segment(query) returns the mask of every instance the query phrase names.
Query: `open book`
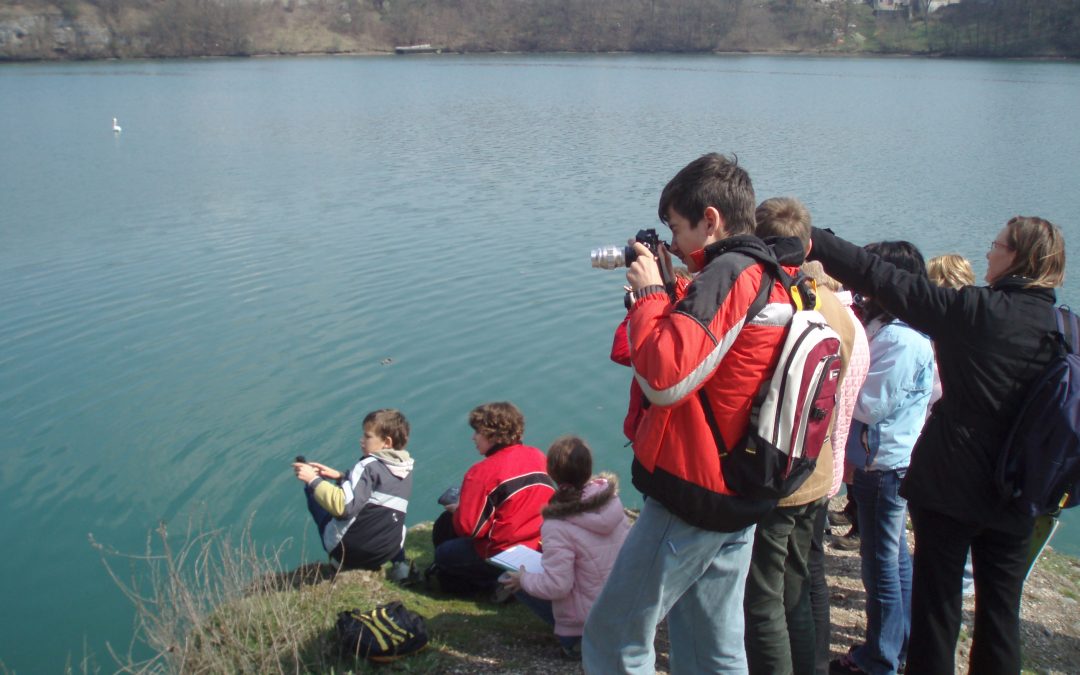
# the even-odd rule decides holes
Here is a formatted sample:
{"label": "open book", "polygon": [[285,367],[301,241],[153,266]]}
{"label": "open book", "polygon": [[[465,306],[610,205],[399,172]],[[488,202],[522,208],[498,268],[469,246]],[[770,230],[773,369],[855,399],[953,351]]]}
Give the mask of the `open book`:
{"label": "open book", "polygon": [[543,571],[541,553],[520,544],[503,551],[488,559],[489,563],[511,571],[518,571],[522,566],[529,572],[538,573]]}

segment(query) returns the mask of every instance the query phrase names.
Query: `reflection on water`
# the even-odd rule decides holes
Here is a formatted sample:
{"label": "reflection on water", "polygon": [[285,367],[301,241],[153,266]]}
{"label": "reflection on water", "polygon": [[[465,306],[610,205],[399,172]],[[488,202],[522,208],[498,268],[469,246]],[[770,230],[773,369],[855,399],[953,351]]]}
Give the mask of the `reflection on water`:
{"label": "reflection on water", "polygon": [[[1009,215],[1038,212],[1072,230],[1080,218],[1072,159],[1080,154],[1073,113],[1080,102],[1080,71],[1075,64],[741,57],[493,57],[365,58],[28,65],[0,67],[0,415],[5,463],[0,471],[5,607],[20,620],[0,637],[0,659],[24,672],[58,669],[61,649],[78,654],[82,637],[104,659],[104,640],[125,645],[131,615],[86,542],[87,533],[122,550],[137,551],[158,519],[181,523],[193,512],[209,513],[223,526],[241,522],[253,511],[255,539],[273,545],[294,536],[290,562],[320,554],[288,464],[297,452],[344,467],[355,458],[361,416],[377,406],[400,406],[412,420],[418,465],[411,523],[436,516],[435,497],[475,459],[464,414],[479,402],[511,398],[528,416],[527,442],[543,447],[561,433],[580,432],[597,448],[598,467],[623,475],[627,503],[635,504],[621,428],[629,373],[608,361],[611,332],[622,316],[622,275],[589,268],[588,251],[654,225],[658,190],[677,169],[705,150],[735,151],[754,177],[759,198],[790,193],[807,201],[817,222],[859,242],[903,236],[931,255],[951,251],[968,255],[981,275],[986,244]],[[1080,554],[1072,513],[1056,543]],[[123,135],[110,132],[114,115],[124,125]],[[1079,297],[1072,278],[1063,299]]]}

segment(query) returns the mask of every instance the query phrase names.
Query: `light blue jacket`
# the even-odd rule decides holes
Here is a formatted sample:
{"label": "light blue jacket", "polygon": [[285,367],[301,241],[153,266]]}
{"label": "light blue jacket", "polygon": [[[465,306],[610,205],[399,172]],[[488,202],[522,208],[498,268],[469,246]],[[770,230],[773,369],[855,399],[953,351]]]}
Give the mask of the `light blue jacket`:
{"label": "light blue jacket", "polygon": [[931,340],[898,319],[883,325],[871,323],[867,328],[870,352],[870,368],[857,399],[846,449],[847,461],[859,469],[880,471],[904,469],[908,466],[912,450],[925,421],[933,384],[934,354]]}

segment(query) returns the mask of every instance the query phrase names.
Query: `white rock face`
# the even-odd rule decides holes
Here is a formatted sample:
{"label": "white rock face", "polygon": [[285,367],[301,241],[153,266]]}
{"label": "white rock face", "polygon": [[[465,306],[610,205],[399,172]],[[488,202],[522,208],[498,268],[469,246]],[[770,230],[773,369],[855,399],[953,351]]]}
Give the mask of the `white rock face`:
{"label": "white rock face", "polygon": [[45,32],[47,23],[45,17],[39,16],[28,16],[4,20],[0,18],[0,50],[17,45],[24,40]]}
{"label": "white rock face", "polygon": [[0,17],[0,58],[17,59],[45,59],[61,57],[97,58],[112,56],[109,49],[112,37],[107,27],[97,21],[97,17],[85,17],[69,20],[58,14],[43,14],[37,15]]}

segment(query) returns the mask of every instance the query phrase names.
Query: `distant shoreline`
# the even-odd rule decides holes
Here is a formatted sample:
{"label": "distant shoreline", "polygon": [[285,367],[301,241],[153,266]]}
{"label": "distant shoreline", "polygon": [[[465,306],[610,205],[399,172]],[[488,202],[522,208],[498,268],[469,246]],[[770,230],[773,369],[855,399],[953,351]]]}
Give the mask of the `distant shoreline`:
{"label": "distant shoreline", "polygon": [[0,67],[8,64],[53,63],[57,64],[113,62],[234,60],[280,58],[339,57],[347,58],[368,57],[392,57],[405,59],[495,55],[516,56],[650,56],[723,56],[820,57],[843,59],[909,59],[1022,62],[1054,62],[1071,63],[1080,62],[1080,58],[1065,56],[965,56],[939,54],[882,52],[844,52],[817,50],[769,50],[694,52],[632,51],[529,51],[486,50],[464,51],[444,49],[439,53],[398,54],[391,50],[380,50],[331,51],[265,52],[237,55],[139,56],[124,57],[108,56],[92,58],[73,57],[67,58],[16,58],[0,57]]}
{"label": "distant shoreline", "polygon": [[950,3],[932,12],[882,12],[863,2],[825,3],[694,3],[687,0],[637,5],[604,0],[572,6],[552,0],[465,7],[451,0],[354,0],[338,3],[292,0],[269,4],[258,0],[211,0],[197,7],[183,0],[62,0],[10,0],[0,5],[0,62],[99,60],[113,58],[214,58],[243,56],[374,55],[426,45],[445,53],[464,54],[781,54],[807,56],[861,56],[1043,60],[1075,60],[1080,58],[1080,38],[1071,28],[1080,17],[1080,10],[1068,3],[1055,3],[1039,13],[1017,11],[1019,0],[1006,3]]}

